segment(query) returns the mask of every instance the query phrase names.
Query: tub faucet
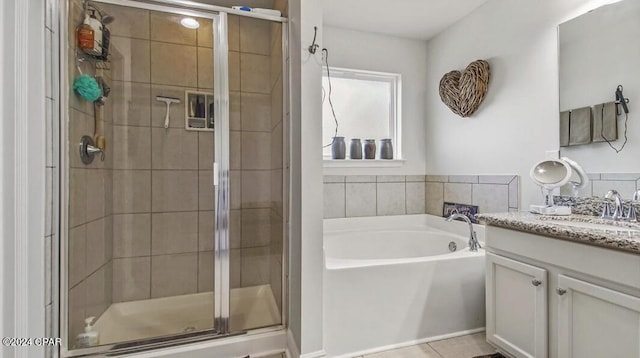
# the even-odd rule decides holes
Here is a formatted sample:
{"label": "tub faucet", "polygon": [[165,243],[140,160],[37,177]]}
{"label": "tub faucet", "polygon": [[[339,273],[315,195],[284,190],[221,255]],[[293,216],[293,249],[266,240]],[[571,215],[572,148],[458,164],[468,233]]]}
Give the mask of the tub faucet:
{"label": "tub faucet", "polygon": [[470,251],[478,251],[479,248],[482,248],[480,244],[477,239],[475,231],[473,230],[473,226],[471,220],[465,215],[457,213],[454,213],[446,219],[447,222],[451,222],[452,220],[457,219],[459,218],[464,220],[469,225],[470,233],[470,237],[468,245],[469,245],[470,249]]}

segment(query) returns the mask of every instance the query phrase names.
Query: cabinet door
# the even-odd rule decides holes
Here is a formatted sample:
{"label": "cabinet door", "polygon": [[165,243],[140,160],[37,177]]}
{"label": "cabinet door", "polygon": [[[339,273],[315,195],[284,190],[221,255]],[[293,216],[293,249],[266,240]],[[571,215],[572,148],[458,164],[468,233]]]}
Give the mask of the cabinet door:
{"label": "cabinet door", "polygon": [[557,295],[559,293],[558,314],[559,334],[558,351],[558,357],[593,358],[609,357],[630,358],[640,358],[640,298],[636,297],[563,275],[559,275]]}
{"label": "cabinet door", "polygon": [[493,254],[487,252],[486,289],[486,330],[487,340],[500,348],[516,357],[528,357],[543,358],[547,357],[547,270]]}

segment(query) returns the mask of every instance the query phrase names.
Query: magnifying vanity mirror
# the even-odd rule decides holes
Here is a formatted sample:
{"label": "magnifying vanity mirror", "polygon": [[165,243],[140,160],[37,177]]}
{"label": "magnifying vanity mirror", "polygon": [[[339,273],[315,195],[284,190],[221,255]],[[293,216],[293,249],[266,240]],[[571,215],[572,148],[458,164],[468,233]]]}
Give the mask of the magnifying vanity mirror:
{"label": "magnifying vanity mirror", "polygon": [[[563,186],[568,183],[571,183],[574,192],[574,196],[578,196],[578,191],[586,186],[589,182],[587,175],[579,164],[565,156],[559,159],[547,159],[538,163],[531,168],[530,176],[534,183],[541,187],[545,194],[545,205],[530,205],[530,212],[534,213],[550,215],[570,215],[571,211],[570,207],[564,206],[557,206],[553,204],[552,191]],[[571,181],[574,171],[577,175],[579,181]]]}
{"label": "magnifying vanity mirror", "polygon": [[[640,162],[636,159],[640,149],[640,65],[640,44],[637,40],[640,36],[640,0],[624,0],[602,6],[559,25],[559,98],[561,154],[578,160],[590,173],[640,173]],[[625,113],[624,108],[615,102],[617,89],[622,89],[629,113]],[[620,149],[627,137],[627,143],[618,154],[614,149]],[[567,114],[571,110],[571,121],[569,125]],[[594,186],[593,195],[601,196]]]}

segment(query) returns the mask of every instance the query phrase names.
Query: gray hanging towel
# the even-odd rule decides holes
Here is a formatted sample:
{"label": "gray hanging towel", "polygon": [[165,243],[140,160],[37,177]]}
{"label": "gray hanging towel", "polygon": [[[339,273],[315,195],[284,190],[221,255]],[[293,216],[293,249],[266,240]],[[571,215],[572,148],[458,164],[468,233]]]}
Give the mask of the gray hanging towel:
{"label": "gray hanging towel", "polygon": [[570,111],[562,111],[564,112],[560,112],[560,146],[563,147],[569,146],[569,135],[570,115]]}
{"label": "gray hanging towel", "polygon": [[570,120],[569,143],[570,146],[575,145],[587,144],[591,142],[592,136],[592,124],[591,115],[592,117],[591,107],[583,107],[571,111]]}
{"label": "gray hanging towel", "polygon": [[594,111],[593,115],[594,119],[593,126],[593,142],[604,142],[605,138],[609,141],[614,141],[618,139],[618,128],[617,123],[616,102],[609,102],[594,106]]}

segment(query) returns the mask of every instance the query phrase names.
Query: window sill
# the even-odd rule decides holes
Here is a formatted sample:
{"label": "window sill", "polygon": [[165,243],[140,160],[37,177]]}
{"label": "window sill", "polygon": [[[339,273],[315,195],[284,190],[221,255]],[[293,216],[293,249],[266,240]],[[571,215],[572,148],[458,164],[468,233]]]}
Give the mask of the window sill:
{"label": "window sill", "polygon": [[377,168],[396,167],[400,167],[404,165],[405,161],[404,159],[395,159],[391,160],[377,159],[364,159],[360,160],[358,159],[354,160],[350,159],[323,159],[323,167],[328,168]]}

